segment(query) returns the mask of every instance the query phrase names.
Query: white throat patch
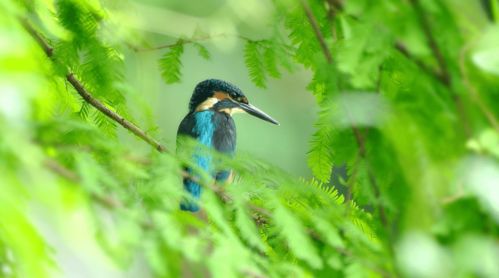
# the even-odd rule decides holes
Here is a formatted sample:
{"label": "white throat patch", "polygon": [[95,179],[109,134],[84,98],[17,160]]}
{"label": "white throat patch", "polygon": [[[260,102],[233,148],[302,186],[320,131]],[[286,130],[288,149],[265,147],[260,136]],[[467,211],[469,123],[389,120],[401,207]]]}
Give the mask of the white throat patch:
{"label": "white throat patch", "polygon": [[220,111],[228,114],[232,116],[234,114],[241,113],[245,113],[245,111],[240,108],[228,108],[224,109],[221,109]]}
{"label": "white throat patch", "polygon": [[213,97],[209,97],[211,98],[208,98],[203,102],[196,107],[195,111],[197,112],[207,110],[213,107],[219,100],[220,99]]}

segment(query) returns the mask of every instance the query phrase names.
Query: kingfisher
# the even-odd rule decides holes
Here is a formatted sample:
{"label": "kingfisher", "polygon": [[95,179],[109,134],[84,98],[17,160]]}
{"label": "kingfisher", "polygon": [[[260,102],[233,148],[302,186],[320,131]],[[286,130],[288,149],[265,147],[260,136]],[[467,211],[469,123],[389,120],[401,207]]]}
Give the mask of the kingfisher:
{"label": "kingfisher", "polygon": [[[231,156],[234,154],[236,145],[236,127],[232,115],[239,113],[247,113],[261,119],[274,124],[279,125],[277,121],[256,107],[250,104],[247,98],[238,87],[226,81],[215,79],[208,79],[197,84],[190,99],[189,106],[189,111],[180,124],[177,133],[177,139],[182,136],[187,136],[195,139],[200,144],[224,154]],[[230,169],[220,170],[214,169],[213,161],[208,152],[193,152],[193,162],[201,169],[211,174],[217,183],[221,183],[228,182],[232,174]],[[201,186],[190,178],[184,178],[183,183],[184,189],[193,197],[189,200],[183,200],[180,205],[181,210],[195,212],[199,210],[199,205],[195,202],[200,198],[201,192]],[[186,168],[185,170],[192,174],[192,169]],[[177,149],[179,148],[178,139],[177,141]]]}

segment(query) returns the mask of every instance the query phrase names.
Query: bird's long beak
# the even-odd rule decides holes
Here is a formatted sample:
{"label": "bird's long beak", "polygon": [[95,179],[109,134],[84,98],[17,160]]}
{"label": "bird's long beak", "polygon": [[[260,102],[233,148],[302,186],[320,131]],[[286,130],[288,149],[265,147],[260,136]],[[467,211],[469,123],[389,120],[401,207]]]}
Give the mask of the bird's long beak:
{"label": "bird's long beak", "polygon": [[238,103],[241,109],[242,109],[248,113],[256,117],[274,124],[279,125],[279,122],[278,122],[264,112],[259,109],[256,107],[250,104],[240,103]]}

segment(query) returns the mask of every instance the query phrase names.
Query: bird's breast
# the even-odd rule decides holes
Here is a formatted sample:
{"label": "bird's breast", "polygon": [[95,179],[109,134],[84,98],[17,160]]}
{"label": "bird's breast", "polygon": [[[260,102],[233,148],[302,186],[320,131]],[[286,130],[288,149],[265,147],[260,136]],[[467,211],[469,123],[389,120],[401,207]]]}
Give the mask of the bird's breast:
{"label": "bird's breast", "polygon": [[213,147],[220,152],[230,154],[234,153],[236,145],[236,140],[237,138],[236,133],[236,129],[234,121],[231,116],[223,112],[215,112],[213,116],[213,120],[215,127],[214,133],[212,139]]}
{"label": "bird's breast", "polygon": [[199,143],[223,153],[230,154],[235,151],[236,143],[236,129],[234,121],[231,116],[225,113],[212,110],[205,110],[192,113],[187,115],[179,126],[178,135],[186,135],[196,139]]}
{"label": "bird's breast", "polygon": [[207,111],[202,111],[194,113],[195,123],[192,132],[197,135],[196,138],[200,143],[209,147],[213,147],[213,139],[216,127],[216,123],[213,120],[215,112],[210,110],[205,110]]}

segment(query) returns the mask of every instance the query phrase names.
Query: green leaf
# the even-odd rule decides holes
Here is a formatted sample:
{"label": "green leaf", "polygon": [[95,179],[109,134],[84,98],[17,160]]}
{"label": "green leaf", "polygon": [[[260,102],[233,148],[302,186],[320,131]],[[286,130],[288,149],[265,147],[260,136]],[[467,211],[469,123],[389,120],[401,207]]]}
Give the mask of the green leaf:
{"label": "green leaf", "polygon": [[196,48],[197,48],[198,52],[199,55],[203,58],[207,60],[208,60],[212,57],[211,56],[207,48],[203,45],[199,43],[193,43]]}
{"label": "green leaf", "polygon": [[282,235],[286,240],[290,250],[296,257],[305,261],[312,267],[318,269],[323,267],[323,263],[317,252],[315,247],[306,232],[306,230],[302,223],[295,217],[284,207],[282,205],[278,205],[275,210],[273,215],[277,225],[281,230]]}
{"label": "green leaf", "polygon": [[473,52],[472,56],[472,60],[475,65],[484,71],[495,75],[499,75],[499,28],[497,25],[487,30],[480,39],[479,44]]}
{"label": "green leaf", "polygon": [[339,233],[337,228],[336,228],[330,223],[325,219],[320,216],[316,215],[311,215],[312,219],[312,222],[317,230],[330,246],[337,248],[342,248],[346,247]]}
{"label": "green leaf", "polygon": [[256,228],[254,223],[244,208],[243,204],[238,204],[236,211],[236,220],[235,224],[236,224],[243,238],[248,241],[251,246],[257,248],[263,252],[265,251],[265,247],[257,229]]}
{"label": "green leaf", "polygon": [[251,81],[258,87],[265,88],[266,86],[265,66],[259,49],[259,43],[254,41],[247,41],[245,46],[244,53],[245,63],[249,73]]}
{"label": "green leaf", "polygon": [[159,61],[159,66],[161,71],[161,75],[166,83],[171,84],[180,81],[181,73],[181,68],[182,64],[181,61],[181,57],[184,51],[183,41],[180,40],[166,52],[163,55]]}
{"label": "green leaf", "polygon": [[263,55],[265,68],[269,75],[275,78],[279,78],[281,75],[278,69],[277,64],[277,56],[275,50],[277,47],[273,44],[269,44],[264,50]]}
{"label": "green leaf", "polygon": [[308,153],[308,157],[307,162],[315,177],[320,181],[324,183],[329,183],[333,165],[333,153],[332,146],[334,131],[331,122],[328,109],[321,111],[321,112],[315,126],[317,130],[312,136],[310,143],[310,149]]}

